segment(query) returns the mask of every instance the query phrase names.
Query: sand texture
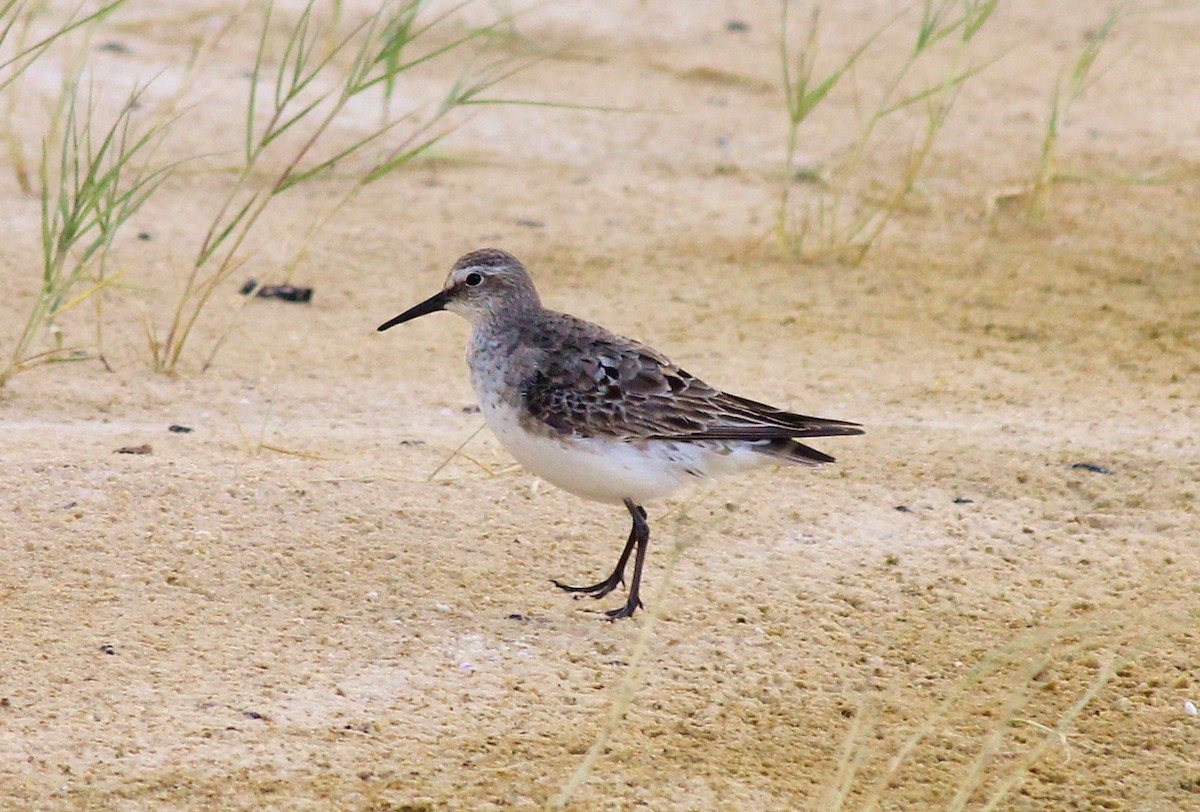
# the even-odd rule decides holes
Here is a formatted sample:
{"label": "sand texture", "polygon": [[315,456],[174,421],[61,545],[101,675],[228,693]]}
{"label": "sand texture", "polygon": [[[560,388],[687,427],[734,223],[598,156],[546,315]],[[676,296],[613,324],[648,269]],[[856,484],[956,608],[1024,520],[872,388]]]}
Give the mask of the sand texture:
{"label": "sand texture", "polygon": [[[6,89],[8,147],[0,157],[0,358],[7,360],[39,287],[41,256],[38,165],[47,120],[72,59],[87,58],[98,121],[109,121],[135,81],[149,82],[134,124],[179,115],[152,160],[184,161],[118,233],[108,263],[118,282],[57,318],[62,340],[88,357],[18,373],[0,391],[0,809],[486,810],[550,808],[601,735],[608,736],[569,810],[1200,810],[1200,647],[1200,11],[1194,3],[1160,3],[1123,19],[1099,55],[1093,82],[1063,118],[1044,216],[1027,217],[1028,189],[1042,148],[1052,90],[1106,18],[1098,4],[1005,1],[967,49],[944,48],[905,79],[905,93],[996,58],[965,84],[912,189],[860,263],[807,239],[799,255],[776,242],[777,205],[789,175],[793,227],[834,190],[867,113],[909,51],[920,4],[889,28],[805,123],[788,169],[777,3],[544,2],[493,34],[488,58],[529,63],[484,95],[616,109],[478,105],[447,116],[448,136],[409,164],[366,186],[357,182],[410,124],[272,201],[243,242],[170,373],[153,370],[151,333],[163,338],[204,235],[237,178],[262,14],[215,2],[133,2],[69,47],[53,47]],[[749,398],[866,426],[866,435],[813,443],[839,459],[831,467],[764,469],[651,505],[645,614],[610,625],[597,613],[625,600],[573,601],[549,580],[585,583],[608,574],[629,529],[624,509],[581,501],[520,471],[481,424],[463,362],[466,323],[442,313],[378,334],[376,326],[438,290],[457,256],[485,245],[509,249],[527,263],[546,303],[647,342],[708,382]],[[882,205],[924,134],[924,104],[888,118],[860,156],[843,202],[852,212]],[[818,75],[885,23],[897,5],[856,0],[823,10]],[[393,114],[433,108],[468,65],[469,49],[421,65],[398,87]],[[338,119],[313,155],[328,156],[380,124],[384,103],[369,92]],[[492,21],[507,4],[480,2],[454,12],[423,40],[425,51]],[[301,4],[279,4],[263,59],[273,77]],[[246,190],[263,194],[306,133],[297,128],[266,158]],[[249,279],[313,287],[308,304],[238,295]],[[74,4],[53,4],[30,33],[49,30]],[[793,9],[793,47],[803,42],[811,5]],[[343,32],[374,5],[341,3]],[[332,87],[350,66],[341,59],[319,77]],[[190,74],[186,56],[197,40],[208,42]],[[624,684],[633,698],[613,725]]]}

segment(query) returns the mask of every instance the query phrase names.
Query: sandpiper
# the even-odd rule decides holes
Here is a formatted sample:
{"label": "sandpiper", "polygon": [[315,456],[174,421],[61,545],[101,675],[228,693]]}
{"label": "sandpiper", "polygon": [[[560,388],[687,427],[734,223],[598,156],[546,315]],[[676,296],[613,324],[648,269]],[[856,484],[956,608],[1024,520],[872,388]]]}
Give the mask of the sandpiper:
{"label": "sandpiper", "polygon": [[625,605],[605,613],[609,619],[629,617],[642,605],[638,594],[650,534],[644,504],[704,478],[782,462],[817,466],[834,458],[798,442],[798,438],[862,434],[859,424],[795,414],[717,390],[677,366],[653,348],[572,316],[545,309],[527,270],[517,258],[499,249],[483,249],[466,254],[455,263],[441,291],[376,328],[381,331],[436,311],[447,310],[463,316],[473,326],[467,352],[471,381],[486,422],[507,451],[530,472],[571,493],[590,500],[624,505],[632,517],[632,529],[612,574],[590,586],[555,585],[568,592],[602,598],[622,585],[629,556],[637,550]]}

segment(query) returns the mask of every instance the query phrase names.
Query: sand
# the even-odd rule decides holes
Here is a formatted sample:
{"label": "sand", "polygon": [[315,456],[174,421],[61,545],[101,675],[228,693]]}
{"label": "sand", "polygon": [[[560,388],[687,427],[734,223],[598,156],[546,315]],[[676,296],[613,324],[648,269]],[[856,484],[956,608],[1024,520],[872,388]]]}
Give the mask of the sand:
{"label": "sand", "polygon": [[[275,199],[236,256],[241,264],[207,304],[174,371],[155,372],[146,328],[166,329],[199,243],[235,179],[259,18],[252,13],[221,38],[189,81],[181,70],[187,44],[233,11],[219,3],[129,4],[86,44],[102,116],[139,80],[155,79],[144,100],[146,118],[175,101],[184,115],[157,157],[195,159],[182,166],[117,235],[98,344],[91,301],[61,316],[64,339],[90,358],[23,371],[0,390],[0,638],[0,809],[526,809],[552,805],[602,735],[599,753],[568,809],[839,809],[1174,810],[1200,807],[1200,531],[1200,163],[1200,12],[1172,3],[1124,19],[1100,55],[1095,82],[1068,111],[1056,151],[1060,173],[1039,221],[1024,216],[1053,86],[1104,20],[1104,10],[1071,2],[1005,2],[959,65],[999,60],[966,83],[917,183],[862,261],[781,250],[774,236],[786,135],[775,4],[551,3],[524,13],[495,47],[502,56],[547,54],[488,95],[622,108],[618,111],[480,105],[450,116],[454,131],[421,159],[346,197],[370,162],[364,156]],[[624,510],[578,500],[520,471],[481,425],[462,361],[466,324],[441,314],[378,335],[375,326],[437,290],[456,256],[480,246],[504,247],[527,261],[547,303],[653,344],[696,375],[740,395],[866,425],[866,436],[817,442],[837,465],[757,471],[652,506],[646,613],[610,625],[596,613],[624,600],[574,601],[549,580],[585,582],[608,573],[628,530]],[[40,283],[36,166],[46,114],[72,49],[51,49],[6,94],[19,93],[8,127],[19,147],[0,164],[2,357],[7,358]],[[908,46],[913,12],[889,31],[801,129],[791,216],[812,209]],[[921,134],[920,109],[890,118],[863,155],[851,205],[876,206]],[[886,3],[852,2],[825,9],[819,66],[831,66],[887,17]],[[404,101],[436,101],[464,67],[452,56],[427,65],[404,89]],[[308,305],[238,295],[246,279],[314,287]],[[379,123],[378,99],[339,121],[329,144],[344,143]],[[456,12],[437,42],[495,18],[496,3]],[[955,67],[942,55],[910,79],[916,88]],[[269,64],[299,10],[279,9]],[[19,155],[34,169],[31,192],[18,186]],[[808,9],[796,9],[794,39],[801,42]],[[346,4],[347,25],[370,4]]]}

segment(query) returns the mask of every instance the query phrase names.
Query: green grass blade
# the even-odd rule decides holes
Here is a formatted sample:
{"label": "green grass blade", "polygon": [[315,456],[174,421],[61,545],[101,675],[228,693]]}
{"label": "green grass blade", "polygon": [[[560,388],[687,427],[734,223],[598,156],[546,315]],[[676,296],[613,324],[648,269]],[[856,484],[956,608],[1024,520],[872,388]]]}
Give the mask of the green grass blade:
{"label": "green grass blade", "polygon": [[446,131],[436,135],[413,147],[390,157],[385,161],[378,165],[362,178],[361,184],[365,186],[389,174],[401,166],[408,163],[435,145],[448,135],[450,131]]}
{"label": "green grass blade", "polygon": [[999,0],[987,0],[979,5],[971,4],[967,11],[963,29],[962,42],[967,43],[978,33],[991,17],[998,6]]}
{"label": "green grass blade", "polygon": [[[51,33],[39,41],[0,63],[0,71],[14,65],[27,57],[31,59],[24,65],[18,66],[11,75],[0,81],[0,90],[4,89],[20,75],[38,55],[46,50],[52,43],[75,30],[92,23],[101,21],[126,2],[126,0],[114,0],[94,12],[76,20],[72,19],[63,27]],[[15,2],[9,2],[0,11],[5,14],[14,7]],[[6,37],[12,23],[3,30]]]}

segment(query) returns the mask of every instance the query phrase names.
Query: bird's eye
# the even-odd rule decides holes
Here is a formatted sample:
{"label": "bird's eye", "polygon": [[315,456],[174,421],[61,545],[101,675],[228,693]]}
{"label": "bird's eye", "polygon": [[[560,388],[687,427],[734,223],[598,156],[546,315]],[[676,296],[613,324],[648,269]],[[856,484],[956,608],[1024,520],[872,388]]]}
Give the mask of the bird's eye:
{"label": "bird's eye", "polygon": [[481,284],[483,280],[483,276],[475,271],[466,276],[464,281],[467,286],[475,287]]}

